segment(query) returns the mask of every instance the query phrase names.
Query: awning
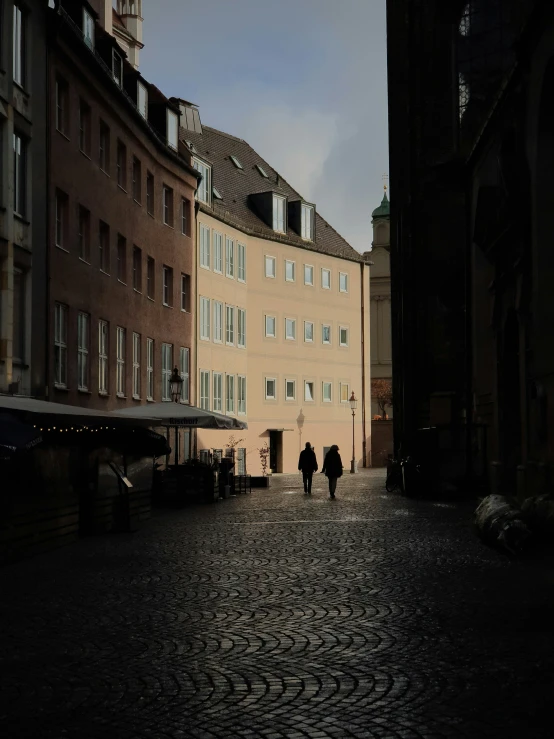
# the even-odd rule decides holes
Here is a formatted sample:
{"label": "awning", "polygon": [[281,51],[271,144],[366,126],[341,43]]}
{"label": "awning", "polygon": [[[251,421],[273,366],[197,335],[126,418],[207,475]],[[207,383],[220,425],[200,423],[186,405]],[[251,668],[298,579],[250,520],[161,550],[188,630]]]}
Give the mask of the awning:
{"label": "awning", "polygon": [[169,402],[161,402],[131,407],[120,411],[113,411],[110,415],[114,417],[125,418],[129,420],[144,419],[151,421],[151,425],[174,427],[217,429],[230,430],[247,429],[247,423],[230,416],[226,416],[222,414],[179,403]]}
{"label": "awning", "polygon": [[279,428],[277,429],[273,428],[269,428],[265,431],[270,432],[279,432],[292,431],[295,429],[289,428]]}
{"label": "awning", "polygon": [[19,450],[28,450],[42,441],[41,434],[32,425],[22,422],[13,415],[6,413],[0,413],[0,452],[12,454]]}

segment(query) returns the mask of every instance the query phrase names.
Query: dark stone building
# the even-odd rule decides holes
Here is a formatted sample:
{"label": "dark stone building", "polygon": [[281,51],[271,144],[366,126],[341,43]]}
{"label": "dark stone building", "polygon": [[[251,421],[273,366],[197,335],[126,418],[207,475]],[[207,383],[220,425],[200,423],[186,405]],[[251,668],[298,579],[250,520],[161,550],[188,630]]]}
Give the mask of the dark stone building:
{"label": "dark stone building", "polygon": [[542,0],[388,0],[388,44],[391,200],[391,250],[395,451],[417,448],[425,427],[438,427],[438,436],[423,445],[434,450],[443,478],[461,482],[481,473],[493,489],[529,495],[549,487],[554,459],[554,350],[550,334],[554,316],[552,239],[554,126],[554,5]]}

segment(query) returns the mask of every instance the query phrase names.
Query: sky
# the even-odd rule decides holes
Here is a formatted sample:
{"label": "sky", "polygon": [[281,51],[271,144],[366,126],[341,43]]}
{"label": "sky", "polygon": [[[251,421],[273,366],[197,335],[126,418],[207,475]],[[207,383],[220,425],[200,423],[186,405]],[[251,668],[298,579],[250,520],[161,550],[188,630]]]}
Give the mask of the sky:
{"label": "sky", "polygon": [[359,252],[371,249],[371,212],[381,201],[383,193],[383,174],[388,173],[385,0],[200,0],[143,0],[144,44],[139,66],[143,75],[169,96],[181,97],[199,105],[202,123],[244,139],[299,192],[305,200],[316,203],[317,211]]}

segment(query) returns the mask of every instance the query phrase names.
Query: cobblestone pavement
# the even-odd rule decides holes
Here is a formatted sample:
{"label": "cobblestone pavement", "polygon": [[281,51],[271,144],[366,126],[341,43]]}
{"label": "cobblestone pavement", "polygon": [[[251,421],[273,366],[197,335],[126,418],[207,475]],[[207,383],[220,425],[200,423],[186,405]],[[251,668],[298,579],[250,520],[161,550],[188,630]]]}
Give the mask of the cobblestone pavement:
{"label": "cobblestone pavement", "polygon": [[298,476],[274,477],[271,488],[218,503],[158,514],[135,533],[87,539],[59,551],[0,569],[0,734],[7,739],[104,739],[245,737],[324,739],[328,737],[424,738],[461,737],[553,737],[550,704],[554,686],[552,563],[542,560],[513,561],[480,545],[470,524],[473,505],[414,501],[384,492],[384,475],[377,471],[341,478],[336,501],[328,500],[323,476],[316,476],[312,497],[304,496]]}

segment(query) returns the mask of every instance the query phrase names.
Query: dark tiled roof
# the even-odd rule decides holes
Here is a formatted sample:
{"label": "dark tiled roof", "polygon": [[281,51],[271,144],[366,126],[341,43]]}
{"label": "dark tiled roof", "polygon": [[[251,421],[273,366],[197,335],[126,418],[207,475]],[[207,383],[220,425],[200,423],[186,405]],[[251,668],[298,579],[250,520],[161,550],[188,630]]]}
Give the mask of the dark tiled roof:
{"label": "dark tiled roof", "polygon": [[[316,204],[316,242],[305,242],[289,227],[287,234],[278,235],[249,207],[248,200],[249,195],[272,190],[288,197],[290,201],[303,199],[276,171],[243,140],[209,127],[203,125],[203,135],[181,128],[180,135],[182,141],[190,141],[194,146],[199,157],[213,165],[213,185],[222,196],[222,200],[213,199],[213,208],[200,204],[201,210],[212,215],[228,224],[253,235],[294,245],[305,249],[355,261],[363,261],[363,257],[318,214]],[[231,154],[241,162],[243,169],[238,169],[230,159]],[[269,179],[264,178],[257,169],[256,164],[260,165],[268,175]]]}

